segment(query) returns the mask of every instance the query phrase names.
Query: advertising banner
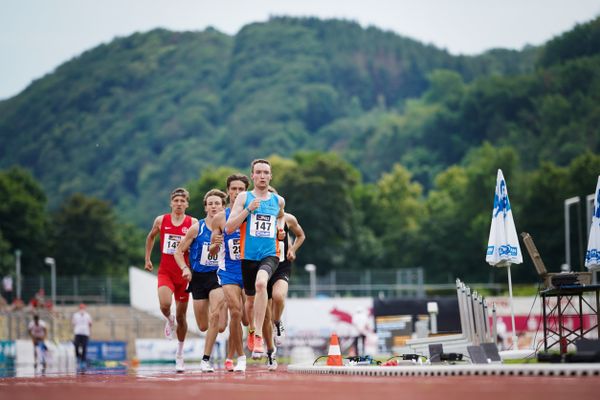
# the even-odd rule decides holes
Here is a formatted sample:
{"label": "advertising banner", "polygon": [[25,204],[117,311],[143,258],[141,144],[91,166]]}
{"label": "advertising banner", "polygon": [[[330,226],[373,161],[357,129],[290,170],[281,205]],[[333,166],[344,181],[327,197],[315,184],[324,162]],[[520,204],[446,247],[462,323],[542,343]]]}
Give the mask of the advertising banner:
{"label": "advertising banner", "polygon": [[89,341],[87,349],[87,359],[90,361],[125,361],[127,358],[127,344],[123,341]]}
{"label": "advertising banner", "polygon": [[[152,362],[171,361],[175,360],[175,356],[177,349],[177,340],[157,339],[136,339],[135,343],[137,359],[141,362]],[[184,359],[188,361],[191,360],[202,360],[204,349],[204,338],[200,339],[186,339],[184,343]],[[216,342],[215,347],[219,346]]]}

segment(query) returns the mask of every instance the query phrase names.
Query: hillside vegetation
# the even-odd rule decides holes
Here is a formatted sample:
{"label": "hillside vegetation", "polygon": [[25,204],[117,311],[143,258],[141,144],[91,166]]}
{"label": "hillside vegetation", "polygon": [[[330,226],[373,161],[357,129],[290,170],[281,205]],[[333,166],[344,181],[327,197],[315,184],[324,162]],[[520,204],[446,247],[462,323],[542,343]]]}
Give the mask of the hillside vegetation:
{"label": "hillside vegetation", "polygon": [[[223,171],[247,170],[251,159],[269,156],[274,161],[275,183],[309,235],[298,262],[318,262],[321,271],[337,268],[360,268],[367,264],[388,268],[426,266],[430,280],[446,280],[457,274],[487,280],[489,269],[478,270],[487,239],[496,168],[504,169],[519,230],[530,230],[549,264],[560,265],[562,254],[562,201],[567,197],[592,193],[600,168],[600,18],[578,26],[538,48],[529,47],[519,51],[495,49],[478,56],[454,56],[443,50],[388,32],[346,21],[280,17],[246,26],[232,38],[213,29],[183,33],[158,30],[117,39],[86,52],[33,83],[19,95],[0,103],[0,168],[5,168],[3,200],[14,195],[14,185],[26,171],[7,169],[17,165],[30,171],[29,186],[39,184],[34,199],[51,227],[68,220],[69,204],[81,211],[89,200],[92,209],[105,209],[94,199],[109,202],[121,241],[137,243],[130,223],[147,229],[154,216],[167,210],[169,190],[185,184],[194,190],[192,214],[202,216],[200,198],[205,190],[224,178]],[[24,239],[5,219],[0,230],[0,253],[10,254]],[[48,240],[36,248],[59,249],[58,234],[47,229]],[[10,216],[18,205],[7,200],[0,212]],[[140,255],[128,254],[122,262],[130,262]],[[527,266],[520,278],[533,278]],[[107,255],[120,245],[98,252]]]}

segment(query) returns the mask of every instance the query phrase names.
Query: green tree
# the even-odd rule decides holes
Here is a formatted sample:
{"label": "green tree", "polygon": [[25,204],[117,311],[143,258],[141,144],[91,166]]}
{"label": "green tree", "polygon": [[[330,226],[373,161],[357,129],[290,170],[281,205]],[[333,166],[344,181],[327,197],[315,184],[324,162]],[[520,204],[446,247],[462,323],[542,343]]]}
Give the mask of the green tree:
{"label": "green tree", "polygon": [[39,268],[43,267],[43,259],[45,255],[46,247],[47,218],[45,212],[46,197],[42,188],[29,172],[19,167],[15,167],[0,172],[0,237],[4,243],[1,257],[5,260],[4,265],[11,260],[10,256],[17,249],[22,250],[22,271],[25,275],[38,273]]}
{"label": "green tree", "polygon": [[[559,272],[561,264],[565,263],[564,201],[569,198],[577,196],[582,200],[582,220],[577,222],[577,213],[575,208],[571,207],[571,229],[572,269],[577,270],[582,268],[583,261],[581,256],[587,244],[586,240],[589,228],[585,214],[584,200],[587,195],[594,192],[600,169],[600,155],[587,152],[575,158],[567,167],[560,167],[550,162],[542,163],[541,167],[529,174],[526,179],[526,199],[523,213],[526,224],[524,229],[531,234],[548,270],[552,272]],[[579,243],[580,234],[583,241]],[[578,232],[580,226],[583,232]]]}
{"label": "green tree", "polygon": [[306,232],[307,238],[298,256],[297,265],[312,263],[317,265],[321,274],[335,268],[351,268],[356,249],[352,247],[354,243],[355,210],[353,200],[353,190],[360,180],[360,173],[333,153],[313,153],[297,153],[294,158],[298,167],[286,171],[278,184],[278,191],[286,199],[286,210],[295,215]]}
{"label": "green tree", "polygon": [[233,173],[239,173],[239,171],[232,167],[208,167],[200,173],[200,179],[188,184],[188,189],[190,193],[190,206],[187,211],[188,214],[200,219],[204,218],[205,215],[203,199],[205,194],[210,190],[215,188],[226,192],[226,178]]}
{"label": "green tree", "polygon": [[[119,231],[115,215],[108,202],[85,196],[81,194],[74,194],[66,200],[52,216],[52,229],[50,253],[56,260],[58,270],[57,273],[61,275],[105,275],[117,271],[123,271],[123,267],[129,261],[124,248],[126,243],[122,243],[123,238]],[[143,249],[143,242],[138,244]]]}
{"label": "green tree", "polygon": [[15,260],[12,252],[11,251],[11,245],[3,237],[1,229],[0,232],[0,276],[2,276],[10,274],[14,274]]}
{"label": "green tree", "polygon": [[365,220],[380,241],[383,248],[383,265],[388,268],[415,267],[416,253],[415,245],[417,242],[421,224],[426,215],[426,211],[422,197],[422,188],[420,184],[411,181],[411,174],[407,169],[397,163],[390,172],[384,174],[375,186],[375,197],[374,207],[368,211],[364,210],[366,216]]}
{"label": "green tree", "polygon": [[430,193],[427,203],[429,219],[422,226],[422,235],[425,241],[422,245],[422,265],[426,266],[428,279],[436,281],[452,281],[456,278],[480,282],[495,279],[496,271],[485,262],[485,252],[489,235],[497,170],[501,168],[508,185],[510,198],[517,229],[522,230],[520,217],[522,213],[521,205],[525,197],[519,190],[521,182],[517,178],[519,171],[519,164],[516,152],[510,147],[498,148],[485,143],[483,146],[470,152],[463,162],[464,167],[451,167],[436,178],[435,188]]}

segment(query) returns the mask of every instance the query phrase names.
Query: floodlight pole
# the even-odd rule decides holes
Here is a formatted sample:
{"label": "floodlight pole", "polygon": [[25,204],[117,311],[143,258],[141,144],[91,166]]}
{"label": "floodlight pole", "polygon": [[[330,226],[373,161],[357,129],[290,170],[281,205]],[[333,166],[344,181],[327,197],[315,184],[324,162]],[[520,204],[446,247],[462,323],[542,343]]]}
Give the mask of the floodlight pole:
{"label": "floodlight pole", "polygon": [[565,263],[568,267],[569,272],[571,269],[571,256],[570,235],[570,217],[569,212],[570,206],[575,204],[579,204],[580,200],[578,196],[564,200],[564,210],[565,232]]}
{"label": "floodlight pole", "polygon": [[50,257],[46,257],[45,259],[45,263],[50,266],[51,270],[51,297],[53,306],[56,306],[56,263],[54,258]]}
{"label": "floodlight pole", "polygon": [[[50,266],[51,270],[51,291],[52,307],[56,307],[56,263],[54,258],[50,257],[46,257],[44,261],[48,265]],[[51,320],[52,328],[52,334],[53,340],[57,338],[55,319],[53,315]]]}
{"label": "floodlight pole", "polygon": [[309,271],[310,281],[310,288],[311,298],[315,298],[316,296],[316,265],[312,264],[307,264],[305,265],[305,269],[308,273]]}
{"label": "floodlight pole", "polygon": [[21,299],[21,254],[22,254],[21,250],[17,249],[15,250],[16,276],[16,297],[17,299]]}

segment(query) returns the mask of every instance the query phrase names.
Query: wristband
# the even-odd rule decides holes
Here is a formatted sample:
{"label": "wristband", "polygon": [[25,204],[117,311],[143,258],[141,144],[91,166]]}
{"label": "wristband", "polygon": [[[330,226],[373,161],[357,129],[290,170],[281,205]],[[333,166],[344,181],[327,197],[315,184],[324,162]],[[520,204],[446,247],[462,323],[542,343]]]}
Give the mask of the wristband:
{"label": "wristband", "polygon": [[250,215],[252,212],[247,206],[245,209]]}

